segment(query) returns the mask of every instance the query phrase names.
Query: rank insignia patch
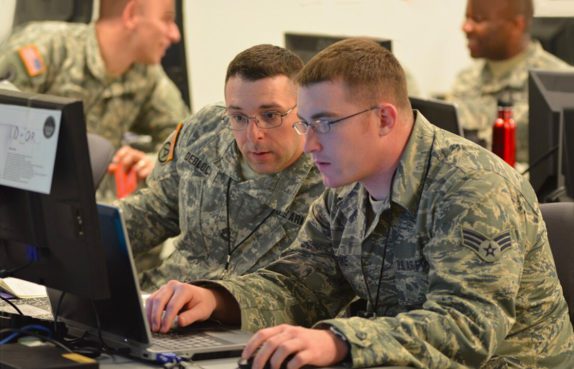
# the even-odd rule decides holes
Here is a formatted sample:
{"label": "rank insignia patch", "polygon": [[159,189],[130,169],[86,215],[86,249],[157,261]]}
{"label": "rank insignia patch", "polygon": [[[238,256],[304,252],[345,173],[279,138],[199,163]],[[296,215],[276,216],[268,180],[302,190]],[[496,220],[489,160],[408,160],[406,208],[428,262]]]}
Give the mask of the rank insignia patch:
{"label": "rank insignia patch", "polygon": [[493,262],[498,260],[503,252],[504,252],[511,246],[512,242],[510,231],[503,232],[492,238],[487,237],[476,231],[465,228],[462,229],[463,238],[463,245],[473,250],[482,260],[489,262]]}

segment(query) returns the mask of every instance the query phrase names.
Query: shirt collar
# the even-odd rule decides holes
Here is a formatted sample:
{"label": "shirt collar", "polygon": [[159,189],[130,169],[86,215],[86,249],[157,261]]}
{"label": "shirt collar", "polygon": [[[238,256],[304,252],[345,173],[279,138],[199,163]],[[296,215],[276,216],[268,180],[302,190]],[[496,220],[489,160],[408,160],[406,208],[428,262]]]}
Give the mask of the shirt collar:
{"label": "shirt collar", "polygon": [[228,144],[221,145],[219,149],[219,157],[222,159],[216,164],[220,170],[232,179],[241,190],[259,199],[268,206],[277,210],[286,211],[299,192],[302,185],[306,183],[307,178],[315,166],[307,154],[302,154],[297,161],[287,168],[278,173],[258,176],[252,179],[244,179],[241,173],[241,163],[240,165],[241,154],[231,132],[224,129],[222,134],[230,136],[226,140]]}
{"label": "shirt collar", "polygon": [[99,45],[97,39],[95,23],[89,23],[86,34],[86,41],[85,45],[86,49],[87,60],[86,62],[90,71],[96,78],[105,82],[107,73],[106,72],[105,64],[101,55]]}
{"label": "shirt collar", "polygon": [[[419,203],[424,185],[424,181],[428,173],[433,145],[436,132],[436,128],[419,112],[414,112],[415,116],[415,121],[409,138],[402,154],[393,179],[392,186],[391,199],[392,203],[399,205],[414,215],[418,210]],[[348,216],[361,209],[356,208],[364,208],[369,196],[365,188],[360,183],[356,183],[341,190],[339,194],[339,208]]]}

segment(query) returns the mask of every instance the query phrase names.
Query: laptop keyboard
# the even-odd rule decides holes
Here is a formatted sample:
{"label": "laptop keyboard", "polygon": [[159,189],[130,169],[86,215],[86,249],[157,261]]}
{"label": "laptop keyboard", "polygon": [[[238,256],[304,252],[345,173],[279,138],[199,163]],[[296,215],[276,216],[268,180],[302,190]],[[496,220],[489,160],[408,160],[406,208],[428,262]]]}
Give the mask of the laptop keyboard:
{"label": "laptop keyboard", "polygon": [[152,343],[163,348],[172,350],[177,349],[213,347],[228,345],[229,342],[203,333],[185,334],[174,332],[164,334],[152,333],[153,342]]}

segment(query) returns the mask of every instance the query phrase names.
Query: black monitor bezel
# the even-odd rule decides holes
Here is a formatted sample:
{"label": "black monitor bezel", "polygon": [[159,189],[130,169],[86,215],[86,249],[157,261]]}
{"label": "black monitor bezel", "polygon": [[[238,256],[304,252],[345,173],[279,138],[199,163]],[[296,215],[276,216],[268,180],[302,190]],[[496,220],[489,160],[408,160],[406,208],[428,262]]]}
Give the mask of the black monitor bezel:
{"label": "black monitor bezel", "polygon": [[[61,121],[50,195],[0,185],[0,198],[5,199],[0,206],[0,269],[3,273],[64,291],[95,299],[105,298],[109,295],[109,291],[104,252],[102,248],[87,139],[82,101],[49,95],[0,90],[0,104],[57,110],[61,111]],[[31,257],[37,261],[30,262]]]}
{"label": "black monitor bezel", "polygon": [[532,69],[529,73],[528,81],[529,97],[529,173],[530,182],[534,189],[540,202],[548,202],[561,201],[565,195],[564,177],[566,170],[564,132],[565,121],[563,112],[567,109],[574,108],[574,91],[564,91],[567,97],[559,96],[560,92],[546,87],[542,78],[552,78],[556,84],[565,85],[569,79],[574,80],[574,71],[555,71]]}

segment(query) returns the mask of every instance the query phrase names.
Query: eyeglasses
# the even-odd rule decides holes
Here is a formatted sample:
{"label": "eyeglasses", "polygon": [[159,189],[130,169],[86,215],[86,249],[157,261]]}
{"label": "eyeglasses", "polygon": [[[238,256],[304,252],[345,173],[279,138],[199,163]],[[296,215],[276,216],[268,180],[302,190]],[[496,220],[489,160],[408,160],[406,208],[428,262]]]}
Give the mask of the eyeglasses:
{"label": "eyeglasses", "polygon": [[240,113],[232,113],[226,112],[226,113],[223,119],[226,124],[233,130],[245,130],[252,119],[258,127],[264,129],[269,129],[278,127],[282,125],[284,117],[291,113],[296,106],[296,105],[284,112],[274,111],[266,111],[254,116],[250,116]]}
{"label": "eyeglasses", "polygon": [[379,108],[379,106],[374,106],[369,108],[353,114],[343,117],[335,119],[320,118],[311,122],[307,122],[303,120],[298,121],[293,124],[293,127],[299,135],[304,135],[308,133],[311,127],[317,133],[323,134],[329,132],[331,128],[331,125],[356,116]]}

